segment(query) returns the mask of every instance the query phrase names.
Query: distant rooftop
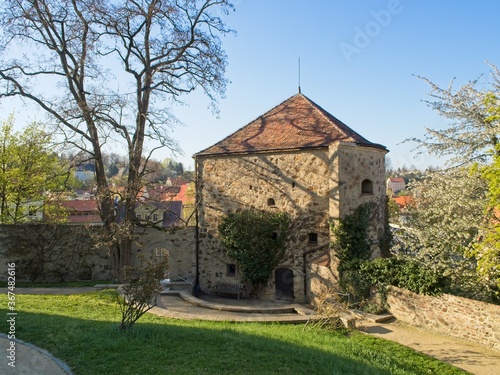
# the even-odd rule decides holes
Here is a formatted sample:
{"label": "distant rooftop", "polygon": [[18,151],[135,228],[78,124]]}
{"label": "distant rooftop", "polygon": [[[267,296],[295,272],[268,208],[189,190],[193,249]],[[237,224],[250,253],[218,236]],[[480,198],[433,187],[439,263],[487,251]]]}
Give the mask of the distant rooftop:
{"label": "distant rooftop", "polygon": [[386,150],[385,146],[370,142],[301,93],[298,93],[283,102],[216,144],[194,155],[195,157],[202,156],[269,151],[325,147],[336,142],[346,142]]}

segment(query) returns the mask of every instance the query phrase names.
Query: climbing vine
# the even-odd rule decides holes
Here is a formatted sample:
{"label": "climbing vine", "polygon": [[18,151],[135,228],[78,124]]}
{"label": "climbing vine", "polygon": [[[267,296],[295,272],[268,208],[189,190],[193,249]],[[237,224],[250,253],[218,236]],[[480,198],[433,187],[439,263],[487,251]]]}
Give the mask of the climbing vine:
{"label": "climbing vine", "polygon": [[331,245],[339,261],[338,268],[341,288],[352,295],[363,299],[368,297],[370,289],[369,282],[363,278],[359,271],[362,263],[369,260],[370,256],[370,246],[367,240],[367,232],[373,204],[363,204],[358,207],[355,212],[340,219],[331,228],[334,236],[334,240]]}
{"label": "climbing vine", "polygon": [[[373,204],[365,204],[358,207],[354,213],[338,221],[332,228],[335,239],[331,245],[334,250],[339,261],[338,268],[341,288],[351,296],[355,302],[365,302],[370,296],[371,289],[375,287],[384,296],[386,288],[389,285],[405,288],[416,293],[436,295],[440,293],[447,283],[447,279],[441,275],[419,263],[416,259],[400,256],[390,256],[389,250],[392,239],[390,234],[385,234],[380,240],[380,244],[384,258],[370,260],[370,246],[367,240],[368,236],[367,232],[373,207]],[[388,224],[385,231],[389,231]]]}
{"label": "climbing vine", "polygon": [[270,212],[251,210],[245,210],[238,212],[230,213],[224,218],[218,228],[224,250],[229,257],[237,262],[238,269],[242,274],[243,280],[251,285],[253,292],[257,293],[268,282],[272,272],[283,258],[286,250],[285,245],[286,234],[291,222],[289,215],[281,212]]}

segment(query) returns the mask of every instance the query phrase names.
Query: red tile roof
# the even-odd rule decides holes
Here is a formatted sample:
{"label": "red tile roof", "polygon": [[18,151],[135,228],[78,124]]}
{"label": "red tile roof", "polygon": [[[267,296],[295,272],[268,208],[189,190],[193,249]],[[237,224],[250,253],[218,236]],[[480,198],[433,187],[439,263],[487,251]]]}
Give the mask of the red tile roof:
{"label": "red tile roof", "polygon": [[414,205],[415,204],[414,200],[412,196],[393,196],[393,200],[397,203],[400,209],[402,209],[410,205]]}
{"label": "red tile roof", "polygon": [[390,182],[401,183],[405,183],[405,182],[404,178],[400,177],[392,177],[388,180],[390,180]]}
{"label": "red tile roof", "polygon": [[97,201],[93,200],[69,200],[62,202],[62,206],[65,207],[68,214],[68,222],[73,223],[101,223],[102,221],[98,210]]}
{"label": "red tile roof", "polygon": [[346,142],[385,149],[382,145],[372,143],[354,131],[301,93],[298,93],[280,104],[216,144],[194,155],[195,157],[222,154],[244,153],[264,151],[287,150],[309,148],[326,147],[335,142]]}

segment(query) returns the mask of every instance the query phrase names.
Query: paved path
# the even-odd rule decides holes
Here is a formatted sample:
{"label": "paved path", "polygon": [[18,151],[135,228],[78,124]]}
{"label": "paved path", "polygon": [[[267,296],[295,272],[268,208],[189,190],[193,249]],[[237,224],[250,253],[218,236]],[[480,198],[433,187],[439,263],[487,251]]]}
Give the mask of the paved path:
{"label": "paved path", "polygon": [[[362,321],[357,324],[361,331],[373,336],[394,341],[463,369],[477,375],[495,375],[500,373],[500,352],[492,350],[484,346],[457,339],[452,337],[434,333],[397,322],[385,323],[375,323],[368,321]],[[198,301],[192,297],[190,303],[176,295],[162,295],[159,299],[159,305],[150,311],[154,314],[171,318],[184,319],[222,320],[239,321],[273,321],[296,322],[304,321],[308,317],[301,315],[308,312],[298,305],[286,305],[279,303],[258,301],[245,299],[241,300],[215,298]],[[0,355],[0,374],[58,375],[71,374],[70,369],[63,363],[45,351],[32,345],[17,341],[16,347],[16,369],[9,368],[7,356]],[[35,288],[25,289],[17,288],[16,292],[20,294],[66,294],[79,293],[96,290],[93,288]],[[5,335],[0,334],[0,351],[4,353],[8,351],[10,343]],[[276,309],[281,309],[281,313],[270,313]],[[300,313],[290,312],[295,309]]]}
{"label": "paved path", "polygon": [[[24,342],[20,340],[16,340],[15,345],[12,345],[11,340],[8,339],[7,335],[0,333],[0,351],[3,355],[0,355],[0,374],[5,375],[63,375],[72,374],[70,368],[63,362],[53,356],[48,352],[31,344]],[[7,357],[4,353],[8,353]]]}

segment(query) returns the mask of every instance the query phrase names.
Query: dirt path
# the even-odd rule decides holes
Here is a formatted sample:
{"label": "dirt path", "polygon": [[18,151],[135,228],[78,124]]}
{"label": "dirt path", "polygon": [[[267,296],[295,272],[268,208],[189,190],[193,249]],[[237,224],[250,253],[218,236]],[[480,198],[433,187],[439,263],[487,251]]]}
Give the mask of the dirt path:
{"label": "dirt path", "polygon": [[398,322],[384,324],[367,322],[361,322],[362,330],[370,335],[397,342],[404,345],[465,370],[477,375],[496,375],[500,373],[500,352],[493,350],[481,345],[472,343],[449,336],[434,333],[426,330],[411,326]]}

